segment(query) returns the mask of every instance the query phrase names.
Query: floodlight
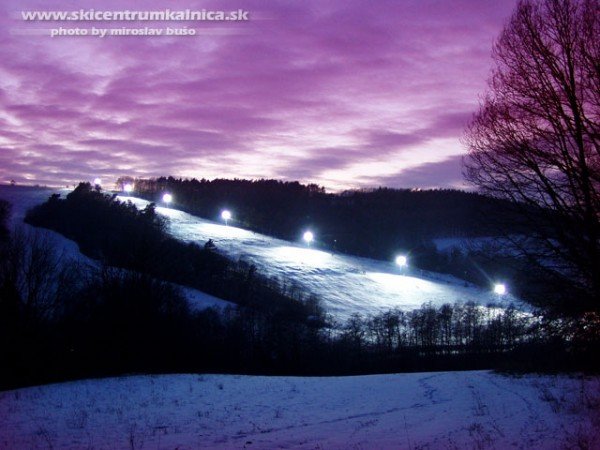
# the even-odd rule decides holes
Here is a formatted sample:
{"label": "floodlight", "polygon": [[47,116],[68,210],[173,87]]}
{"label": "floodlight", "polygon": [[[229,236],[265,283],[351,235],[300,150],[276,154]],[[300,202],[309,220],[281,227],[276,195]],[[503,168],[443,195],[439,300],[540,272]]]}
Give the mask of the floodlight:
{"label": "floodlight", "polygon": [[221,213],[221,217],[225,222],[227,226],[228,221],[232,218],[232,215],[230,211],[228,210],[223,210]]}
{"label": "floodlight", "polygon": [[408,260],[406,256],[404,255],[400,255],[396,257],[395,261],[398,266],[403,267],[407,266],[408,262]]}
{"label": "floodlight", "polygon": [[506,294],[506,288],[505,284],[499,283],[498,283],[494,285],[494,293],[498,295],[502,295]]}
{"label": "floodlight", "polygon": [[303,235],[303,240],[308,244],[310,244],[314,239],[314,234],[310,231],[306,231]]}

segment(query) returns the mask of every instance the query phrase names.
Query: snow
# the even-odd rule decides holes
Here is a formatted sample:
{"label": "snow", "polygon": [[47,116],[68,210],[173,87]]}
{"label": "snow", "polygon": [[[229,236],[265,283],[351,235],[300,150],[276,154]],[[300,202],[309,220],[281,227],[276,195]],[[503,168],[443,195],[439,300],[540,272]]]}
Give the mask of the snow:
{"label": "snow", "polygon": [[527,235],[519,234],[513,234],[509,236],[462,237],[433,239],[433,243],[438,251],[448,253],[453,250],[457,250],[465,254],[468,252],[475,252],[482,251],[488,254],[495,254],[507,256],[518,256],[522,254],[520,247],[526,248],[528,247],[532,249],[539,248],[539,245],[532,241]]}
{"label": "snow", "polygon": [[184,295],[187,299],[191,309],[196,311],[211,308],[222,310],[228,307],[235,307],[235,304],[225,300],[216,297],[196,289],[178,285]]}
{"label": "snow", "polygon": [[[502,306],[514,303],[523,310],[528,310],[525,305],[509,293],[501,296],[493,293],[493,285],[485,290],[449,275],[423,271],[411,266],[401,268],[392,261],[380,261],[324,251],[300,242],[291,242],[277,239],[237,227],[196,217],[176,209],[158,206],[156,211],[169,219],[169,232],[175,237],[185,241],[203,244],[211,238],[220,252],[233,259],[241,259],[257,266],[260,272],[295,286],[304,293],[313,293],[320,297],[327,312],[342,322],[354,313],[375,314],[394,308],[412,310],[427,302],[437,306],[447,303],[472,301],[481,305],[495,304]],[[24,188],[4,186],[0,188],[0,198],[5,198],[13,203],[15,220],[22,220],[27,209],[46,200],[53,191],[41,188]],[[186,289],[192,304],[225,307],[228,303],[200,292]],[[69,249],[70,254],[75,257],[84,258],[77,249],[76,244],[52,232],[47,232]],[[120,200],[131,201],[140,208],[147,206],[149,201],[129,196],[118,196]],[[64,196],[71,191],[64,189],[56,191]]]}
{"label": "snow", "polygon": [[[94,266],[98,264],[95,261],[82,254],[79,250],[77,243],[52,230],[32,227],[30,225],[23,223],[26,212],[33,207],[47,200],[55,191],[41,187],[24,187],[0,186],[0,199],[6,200],[11,203],[11,214],[8,225],[10,230],[14,230],[21,228],[27,233],[32,232],[48,242],[55,250],[60,258],[64,261],[71,261]],[[62,189],[56,193],[68,193],[68,190]]]}
{"label": "snow", "polygon": [[[423,271],[413,267],[399,267],[392,261],[380,261],[324,251],[305,244],[280,240],[247,230],[196,217],[176,209],[157,206],[156,211],[169,219],[169,233],[181,240],[203,244],[211,238],[219,251],[231,258],[244,260],[257,266],[260,272],[295,285],[304,292],[316,294],[321,298],[327,311],[337,319],[344,320],[354,313],[375,314],[394,308],[409,310],[420,307],[423,303],[430,302],[434,305],[448,303],[472,301],[480,305],[496,304],[505,306],[512,302],[521,308],[527,309],[518,299],[508,293],[502,296],[494,294],[492,285],[486,291],[449,275]],[[129,196],[120,196],[119,200],[130,201],[140,208],[147,207],[149,201]]]}
{"label": "snow", "polygon": [[[0,186],[0,198],[9,201],[12,205],[9,226],[12,229],[22,226],[26,232],[34,232],[50,243],[64,263],[75,262],[85,266],[98,267],[99,263],[81,253],[77,243],[52,230],[31,227],[23,222],[27,210],[47,200],[52,193],[56,192],[64,196],[72,191],[65,189],[54,191],[43,188]],[[177,286],[188,300],[190,307],[194,310],[199,310],[210,308],[223,309],[234,304],[198,290],[183,286]]]}
{"label": "snow", "polygon": [[23,220],[27,211],[38,204],[42,203],[48,199],[55,191],[47,188],[39,187],[21,187],[0,185],[0,198],[11,203],[11,215],[9,225],[10,226],[21,223]]}
{"label": "snow", "polygon": [[433,243],[438,251],[447,252],[453,249],[463,250],[461,251],[470,250],[477,250],[495,244],[499,238],[495,237],[489,236],[487,237],[463,237],[441,238],[433,239]]}
{"label": "snow", "polygon": [[596,378],[571,378],[567,376],[535,376],[509,377],[485,371],[470,371],[314,378],[219,375],[170,375],[136,376],[74,382],[22,389],[0,393],[0,448],[93,448],[97,449],[128,448],[186,449],[201,448],[228,449],[238,448],[357,449],[414,449],[521,448],[525,449],[600,448],[600,418],[598,414],[600,380]]}

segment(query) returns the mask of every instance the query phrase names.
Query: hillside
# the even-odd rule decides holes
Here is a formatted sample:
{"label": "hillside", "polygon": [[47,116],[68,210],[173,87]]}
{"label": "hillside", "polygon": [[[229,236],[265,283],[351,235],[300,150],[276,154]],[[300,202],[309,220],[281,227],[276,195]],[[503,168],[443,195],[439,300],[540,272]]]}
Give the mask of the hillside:
{"label": "hillside", "polygon": [[[8,225],[11,230],[22,226],[26,230],[33,230],[34,227],[22,222],[28,210],[45,201],[54,193],[65,195],[72,191],[65,189],[53,189],[42,187],[20,187],[0,185],[0,198],[9,202],[11,212]],[[42,235],[59,254],[63,262],[74,261],[84,265],[95,265],[99,263],[81,253],[77,243],[52,230],[37,228],[37,233]],[[190,303],[190,307],[194,309],[212,307],[223,308],[231,304],[223,300],[189,287],[181,287],[183,293]]]}
{"label": "hillside", "polygon": [[[472,301],[485,306],[489,303],[507,305],[512,302],[521,304],[513,295],[498,296],[489,289],[482,289],[451,276],[422,270],[415,267],[400,268],[390,261],[381,261],[325,251],[309,247],[302,243],[281,240],[233,226],[200,218],[176,209],[158,206],[155,212],[169,219],[168,230],[171,235],[183,241],[201,243],[212,239],[219,251],[231,258],[245,260],[255,265],[262,272],[296,285],[298,289],[318,295],[323,301],[327,311],[342,321],[354,313],[376,314],[391,308],[409,310],[420,307],[424,303],[429,302],[437,304]],[[123,201],[131,201],[139,208],[143,208],[150,203],[140,198],[120,196]]]}
{"label": "hillside", "polygon": [[[402,270],[390,261],[381,261],[311,248],[302,243],[282,240],[234,226],[200,218],[176,209],[158,206],[155,212],[168,219],[168,231],[173,237],[188,242],[194,242],[202,245],[210,239],[215,243],[217,251],[234,260],[241,259],[255,265],[263,273],[292,285],[297,289],[318,295],[324,303],[326,310],[338,320],[344,320],[354,313],[377,314],[393,307],[408,311],[428,302],[437,305],[456,302],[463,303],[471,301],[481,305],[494,304],[507,305],[513,302],[525,309],[525,305],[512,295],[498,296],[491,291],[491,284],[486,290],[451,276],[419,269],[411,265]],[[0,190],[0,198],[4,198],[13,203],[13,222],[20,222],[28,209],[46,200],[54,191],[42,188],[24,188],[4,186]],[[120,196],[120,200],[131,201],[140,209],[151,203],[140,198]],[[58,191],[63,197],[71,191],[63,189]]]}

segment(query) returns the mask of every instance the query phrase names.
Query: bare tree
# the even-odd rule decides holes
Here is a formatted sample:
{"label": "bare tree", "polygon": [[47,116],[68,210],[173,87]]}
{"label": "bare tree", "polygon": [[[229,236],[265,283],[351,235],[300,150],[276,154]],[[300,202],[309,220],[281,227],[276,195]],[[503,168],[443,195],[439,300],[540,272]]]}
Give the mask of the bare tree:
{"label": "bare tree", "polygon": [[84,276],[84,267],[79,267],[67,261],[64,255],[57,251],[56,245],[51,239],[47,231],[31,230],[24,228],[14,228],[9,241],[0,246],[0,310],[5,312],[10,310],[25,323],[29,325],[35,325],[41,321],[51,319],[59,306],[60,300],[67,297],[76,288],[79,278]]}
{"label": "bare tree", "polygon": [[526,240],[513,238],[513,244],[532,262],[547,271],[570,279],[597,310],[600,305],[600,0],[521,0],[493,48],[494,67],[488,85],[488,91],[466,132],[465,139],[470,154],[465,159],[465,176],[485,193],[512,201],[520,216],[535,232]]}
{"label": "bare tree", "polygon": [[8,238],[8,220],[10,216],[11,208],[11,204],[4,200],[0,199],[0,243]]}

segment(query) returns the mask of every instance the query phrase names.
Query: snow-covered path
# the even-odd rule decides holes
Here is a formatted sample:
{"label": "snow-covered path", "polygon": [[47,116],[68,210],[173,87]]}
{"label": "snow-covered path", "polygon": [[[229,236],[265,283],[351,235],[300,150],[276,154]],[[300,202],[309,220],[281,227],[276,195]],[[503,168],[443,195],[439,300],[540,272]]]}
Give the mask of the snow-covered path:
{"label": "snow-covered path", "polygon": [[184,375],[138,376],[57,384],[0,393],[0,448],[78,448],[237,449],[245,448],[266,449],[280,448],[309,449],[506,449],[560,449],[579,442],[596,449],[600,443],[598,411],[588,409],[583,399],[599,401],[598,378],[585,381],[583,394],[581,380],[564,376],[540,376],[508,377],[484,371],[471,371],[318,378],[234,376],[230,375]]}
{"label": "snow-covered path", "polygon": [[[394,308],[408,310],[420,307],[425,302],[436,304],[473,301],[484,306],[490,303],[505,305],[511,302],[520,303],[510,295],[500,296],[466,283],[451,276],[412,269],[401,269],[391,262],[380,261],[323,251],[300,244],[273,238],[246,230],[199,218],[178,210],[159,206],[156,211],[170,219],[170,233],[176,238],[201,244],[212,238],[219,250],[228,256],[236,259],[240,258],[256,265],[261,272],[295,284],[303,291],[314,293],[322,299],[328,312],[338,319],[344,320],[353,313],[371,314]],[[118,197],[122,200],[130,200],[141,209],[150,202],[132,197]]]}

